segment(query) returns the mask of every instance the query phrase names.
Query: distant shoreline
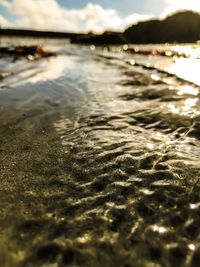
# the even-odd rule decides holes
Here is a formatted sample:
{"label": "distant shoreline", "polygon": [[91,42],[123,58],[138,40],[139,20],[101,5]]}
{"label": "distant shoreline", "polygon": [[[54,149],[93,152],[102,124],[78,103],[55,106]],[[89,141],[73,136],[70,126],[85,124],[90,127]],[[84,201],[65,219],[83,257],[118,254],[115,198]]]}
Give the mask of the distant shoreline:
{"label": "distant shoreline", "polygon": [[82,37],[87,36],[87,34],[79,33],[58,32],[50,31],[43,31],[19,29],[9,29],[3,28],[5,29],[0,29],[0,36],[11,36],[28,37],[34,37],[51,38],[68,38],[68,39],[76,37]]}
{"label": "distant shoreline", "polygon": [[167,17],[163,20],[156,19],[140,22],[127,28],[124,32],[120,32],[106,31],[102,34],[88,33],[75,33],[47,31],[42,31],[19,29],[0,29],[0,36],[9,36],[30,37],[53,38],[64,38],[69,39],[73,43],[79,44],[100,45],[111,45],[134,44],[152,44],[175,43],[194,43],[200,41],[200,14],[189,11],[184,11],[177,13],[173,14]]}

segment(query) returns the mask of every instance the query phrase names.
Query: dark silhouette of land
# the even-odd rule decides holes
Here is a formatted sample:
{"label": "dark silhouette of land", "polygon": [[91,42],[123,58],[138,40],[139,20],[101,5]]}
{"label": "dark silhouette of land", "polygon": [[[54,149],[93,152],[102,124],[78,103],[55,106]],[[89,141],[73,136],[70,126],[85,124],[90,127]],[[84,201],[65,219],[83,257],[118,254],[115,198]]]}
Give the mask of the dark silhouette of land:
{"label": "dark silhouette of land", "polygon": [[124,37],[131,43],[154,43],[177,42],[181,43],[190,42],[197,42],[200,38],[200,14],[189,11],[181,12],[169,16],[163,20],[152,20],[144,22],[141,22],[128,28],[124,33]]}
{"label": "dark silhouette of land", "polygon": [[137,44],[160,43],[164,43],[168,42],[171,43],[175,42],[180,43],[186,43],[195,42],[200,39],[200,14],[189,11],[183,11],[169,16],[163,20],[155,19],[137,23],[137,24],[132,26],[127,29],[122,33],[106,32],[100,35],[76,36],[72,38],[72,42],[94,44],[100,45],[105,44],[116,44],[133,43]]}
{"label": "dark silhouette of land", "polygon": [[111,32],[107,31],[100,35],[98,35],[90,33],[88,35],[82,36],[78,36],[78,35],[71,38],[71,42],[74,43],[92,44],[105,45],[113,44],[114,45],[121,44],[125,44],[127,43],[127,39],[125,38],[124,33],[120,32]]}
{"label": "dark silhouette of land", "polygon": [[75,43],[90,44],[101,45],[133,43],[137,44],[160,43],[167,43],[165,42],[174,43],[174,42],[181,43],[186,43],[195,42],[200,39],[200,14],[190,11],[183,11],[178,13],[171,15],[166,18],[162,20],[156,19],[140,22],[130,27],[123,32],[104,32],[103,34],[99,35],[91,33],[85,34],[71,33],[59,32],[41,31],[27,30],[5,29],[0,29],[0,35],[15,36],[28,36],[37,37],[60,38],[67,38],[71,40],[71,42]]}

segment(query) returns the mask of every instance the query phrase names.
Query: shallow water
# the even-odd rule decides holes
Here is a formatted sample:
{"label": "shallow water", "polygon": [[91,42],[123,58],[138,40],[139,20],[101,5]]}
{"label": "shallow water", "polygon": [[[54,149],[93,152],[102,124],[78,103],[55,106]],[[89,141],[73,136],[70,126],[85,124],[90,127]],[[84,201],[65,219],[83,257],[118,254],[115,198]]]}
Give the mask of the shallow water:
{"label": "shallow water", "polygon": [[[58,52],[58,56],[38,60],[16,59],[0,56],[0,73],[3,73],[0,88],[0,164],[1,168],[0,199],[0,266],[52,266],[103,266],[170,267],[199,266],[200,258],[200,218],[200,186],[199,182],[200,128],[200,110],[199,85],[197,69],[198,59],[134,55],[128,53],[119,47],[109,48],[82,47],[68,44],[63,41],[55,40],[51,42],[40,40],[46,48]],[[189,47],[193,45],[181,46],[181,50]]]}

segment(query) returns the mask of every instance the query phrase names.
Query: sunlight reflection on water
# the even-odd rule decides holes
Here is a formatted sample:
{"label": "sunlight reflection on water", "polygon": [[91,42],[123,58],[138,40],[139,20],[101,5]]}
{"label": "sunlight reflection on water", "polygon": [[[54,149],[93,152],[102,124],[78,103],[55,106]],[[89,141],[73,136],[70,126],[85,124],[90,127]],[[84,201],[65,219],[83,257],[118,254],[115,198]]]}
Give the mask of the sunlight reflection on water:
{"label": "sunlight reflection on water", "polygon": [[199,91],[198,89],[193,87],[194,86],[188,85],[182,85],[184,86],[180,86],[179,89],[178,93],[176,94],[181,95],[187,94],[197,96],[199,92]]}
{"label": "sunlight reflection on water", "polygon": [[175,59],[177,60],[166,69],[171,73],[173,73],[186,80],[192,81],[198,85],[200,85],[200,79],[199,70],[200,60],[198,59],[188,59],[178,58],[180,59]]}

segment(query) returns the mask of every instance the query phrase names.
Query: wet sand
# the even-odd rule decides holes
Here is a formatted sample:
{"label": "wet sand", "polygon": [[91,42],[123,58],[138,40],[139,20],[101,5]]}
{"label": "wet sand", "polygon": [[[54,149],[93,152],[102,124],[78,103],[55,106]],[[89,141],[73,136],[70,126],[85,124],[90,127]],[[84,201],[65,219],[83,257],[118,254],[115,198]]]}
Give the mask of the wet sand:
{"label": "wet sand", "polygon": [[24,58],[14,61],[12,57],[3,57],[0,70],[10,74],[1,80],[0,93],[0,167],[0,200],[0,266],[10,267],[57,266],[113,266],[156,267],[163,266],[198,267],[200,260],[200,231],[199,227],[200,203],[199,164],[200,134],[199,86],[154,68],[145,68],[143,64],[134,64],[130,55],[124,55],[120,52],[94,50],[86,47],[70,46],[66,52],[54,57],[30,61]]}

